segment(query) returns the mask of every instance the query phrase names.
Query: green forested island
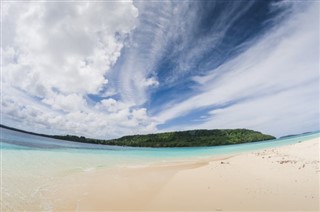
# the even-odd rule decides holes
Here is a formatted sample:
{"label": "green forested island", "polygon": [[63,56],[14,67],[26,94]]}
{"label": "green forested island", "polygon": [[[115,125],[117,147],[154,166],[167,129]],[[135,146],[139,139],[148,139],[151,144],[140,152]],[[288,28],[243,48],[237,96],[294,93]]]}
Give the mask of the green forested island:
{"label": "green forested island", "polygon": [[161,133],[154,134],[142,135],[125,136],[118,139],[108,140],[106,144],[113,145],[133,146],[138,147],[183,147],[206,146],[214,146],[223,145],[244,143],[258,141],[266,140],[275,139],[275,137],[268,135],[266,135],[256,131],[245,129],[228,129],[220,130],[217,129],[213,130],[197,130],[181,131]]}
{"label": "green forested island", "polygon": [[178,131],[153,134],[124,136],[120,138],[116,139],[107,140],[86,138],[82,136],[66,135],[48,135],[35,133],[21,130],[14,128],[8,127],[0,124],[0,128],[1,127],[25,133],[57,139],[64,140],[87,143],[109,145],[125,146],[140,147],[184,147],[207,146],[213,146],[235,144],[253,142],[274,139],[276,138],[270,135],[266,135],[256,131],[245,129],[230,129],[198,130]]}

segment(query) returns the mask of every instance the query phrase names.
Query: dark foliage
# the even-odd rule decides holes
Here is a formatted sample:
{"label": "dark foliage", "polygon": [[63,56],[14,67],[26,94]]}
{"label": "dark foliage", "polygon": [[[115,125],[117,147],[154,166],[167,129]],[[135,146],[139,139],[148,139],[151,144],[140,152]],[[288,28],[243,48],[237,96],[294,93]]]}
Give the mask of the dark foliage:
{"label": "dark foliage", "polygon": [[212,146],[234,144],[251,142],[265,140],[275,139],[275,137],[269,135],[265,135],[259,132],[251,130],[243,129],[228,129],[224,130],[195,130],[175,132],[160,133],[156,134],[141,135],[125,136],[121,138],[106,141],[106,144],[111,145],[131,146],[138,147],[182,147],[205,146]]}
{"label": "dark foliage", "polygon": [[275,139],[275,137],[268,135],[266,135],[256,131],[245,129],[203,130],[195,130],[183,131],[160,133],[155,134],[139,135],[125,136],[117,139],[107,140],[103,140],[87,138],[82,136],[81,137],[72,135],[47,135],[34,133],[21,130],[1,125],[0,124],[0,128],[1,127],[25,133],[41,136],[57,139],[64,140],[87,143],[98,144],[113,145],[122,146],[145,147],[183,147],[206,146],[213,146],[235,144],[253,142],[266,140]]}

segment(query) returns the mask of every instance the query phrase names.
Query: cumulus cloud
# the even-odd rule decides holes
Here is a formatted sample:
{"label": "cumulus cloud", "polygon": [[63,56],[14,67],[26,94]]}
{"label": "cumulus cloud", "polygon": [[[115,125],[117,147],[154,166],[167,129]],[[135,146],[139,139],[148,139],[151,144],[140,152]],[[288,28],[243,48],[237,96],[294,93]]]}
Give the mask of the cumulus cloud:
{"label": "cumulus cloud", "polygon": [[[146,114],[146,109],[134,109],[123,103],[110,98],[95,102],[89,101],[88,94],[104,95],[100,93],[108,82],[107,75],[118,59],[132,31],[136,26],[138,11],[131,1],[124,2],[3,2],[3,44],[1,51],[3,58],[3,73],[1,81],[3,88],[2,115],[5,122],[14,122],[14,126],[35,131],[59,132],[73,133],[104,137],[113,137],[138,131],[144,132],[156,128]],[[146,83],[151,86],[157,82],[150,78]],[[112,90],[104,90],[104,94],[111,94]]]}
{"label": "cumulus cloud", "polygon": [[155,121],[147,115],[147,108],[133,108],[113,99],[105,99],[91,107],[87,105],[82,105],[86,102],[77,96],[67,96],[62,102],[52,100],[53,105],[48,107],[48,104],[38,101],[21,91],[8,88],[3,95],[2,108],[2,117],[6,124],[12,124],[12,126],[19,127],[23,129],[39,132],[62,134],[71,134],[84,135],[89,137],[110,138],[116,137],[127,134],[144,133],[152,132],[156,130]]}
{"label": "cumulus cloud", "polygon": [[53,90],[58,91],[65,94],[76,93],[84,94],[89,93],[98,93],[102,86],[108,82],[104,76],[116,61],[125,42],[120,37],[129,33],[135,26],[135,19],[138,13],[136,9],[131,2],[125,3],[117,2],[105,3],[51,3],[42,2],[30,3],[4,3],[7,7],[7,13],[3,17],[3,27],[4,35],[3,39],[4,73],[4,81],[23,90],[27,91],[36,96],[42,97]]}

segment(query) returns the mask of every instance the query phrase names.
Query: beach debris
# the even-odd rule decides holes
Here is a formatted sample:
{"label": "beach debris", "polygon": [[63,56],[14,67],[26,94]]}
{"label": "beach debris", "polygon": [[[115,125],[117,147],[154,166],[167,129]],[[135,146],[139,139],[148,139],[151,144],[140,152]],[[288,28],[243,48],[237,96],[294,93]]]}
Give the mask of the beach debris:
{"label": "beach debris", "polygon": [[224,164],[229,164],[231,163],[222,161],[219,163]]}
{"label": "beach debris", "polygon": [[280,161],[276,161],[281,164],[287,163],[291,163],[295,164],[298,162],[294,160],[284,160]]}

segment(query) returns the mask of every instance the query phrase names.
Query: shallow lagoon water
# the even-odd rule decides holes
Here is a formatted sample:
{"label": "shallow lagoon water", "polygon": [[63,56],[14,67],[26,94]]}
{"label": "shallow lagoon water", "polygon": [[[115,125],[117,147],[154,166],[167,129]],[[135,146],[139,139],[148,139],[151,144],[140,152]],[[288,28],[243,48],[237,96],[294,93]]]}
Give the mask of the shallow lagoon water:
{"label": "shallow lagoon water", "polygon": [[211,147],[162,148],[143,148],[123,147],[102,145],[88,144],[54,139],[31,135],[1,128],[1,144],[2,170],[3,176],[35,175],[40,176],[49,176],[64,175],[69,173],[85,171],[90,171],[103,168],[122,167],[147,166],[151,164],[172,161],[177,161],[192,160],[196,158],[201,158],[237,154],[243,152],[269,148],[284,145],[293,144],[302,141],[314,138],[319,137],[320,133],[311,133],[287,138],[258,142],[242,144]]}
{"label": "shallow lagoon water", "polygon": [[172,160],[184,160],[193,159],[196,157],[210,157],[214,156],[235,154],[243,152],[256,150],[291,144],[310,139],[315,138],[320,136],[319,132],[272,140],[241,144],[210,147],[160,148],[141,148],[101,145],[81,143],[54,139],[22,133],[6,129],[1,128],[1,148],[4,166],[8,163],[18,165],[25,167],[33,167],[37,164],[42,164],[46,166],[52,166],[70,168],[91,168],[123,166],[138,164],[143,165],[151,163]]}
{"label": "shallow lagoon water", "polygon": [[226,155],[232,155],[244,152],[275,147],[285,145],[292,144],[319,137],[320,133],[311,133],[287,138],[243,144],[212,147],[165,148],[138,148],[88,144],[54,139],[31,135],[6,129],[1,128],[1,158],[2,168],[1,172],[2,182],[1,186],[2,196],[2,200],[1,204],[5,209],[12,210],[21,210],[26,208],[30,205],[41,204],[39,209],[44,210],[49,209],[53,205],[52,200],[46,199],[45,190],[54,190],[55,186],[60,183],[65,179],[83,173],[93,173],[101,169],[106,169],[117,170],[123,167],[138,167],[165,162],[193,160],[196,158],[202,158]]}

